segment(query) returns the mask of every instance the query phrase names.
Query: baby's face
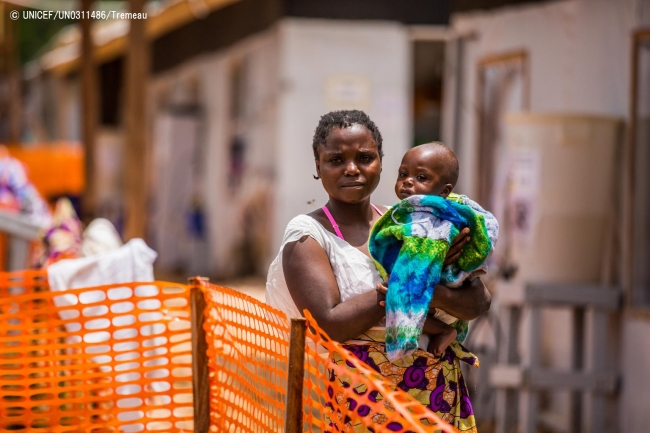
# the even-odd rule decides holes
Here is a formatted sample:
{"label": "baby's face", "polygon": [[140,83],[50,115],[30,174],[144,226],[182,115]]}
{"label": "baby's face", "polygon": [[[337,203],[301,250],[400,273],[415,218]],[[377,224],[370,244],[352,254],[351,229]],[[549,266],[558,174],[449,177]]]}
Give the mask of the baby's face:
{"label": "baby's face", "polygon": [[439,173],[440,163],[436,157],[437,152],[422,146],[418,146],[408,151],[404,156],[398,171],[398,177],[395,186],[395,192],[400,200],[408,197],[412,195],[434,195],[446,197],[452,191],[452,185],[445,183]]}

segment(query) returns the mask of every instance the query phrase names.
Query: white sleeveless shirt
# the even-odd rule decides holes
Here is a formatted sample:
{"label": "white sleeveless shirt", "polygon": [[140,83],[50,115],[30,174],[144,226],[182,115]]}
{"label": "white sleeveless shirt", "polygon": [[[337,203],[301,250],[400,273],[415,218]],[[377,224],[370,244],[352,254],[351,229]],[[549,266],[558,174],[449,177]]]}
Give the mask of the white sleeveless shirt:
{"label": "white sleeveless shirt", "polygon": [[375,289],[377,284],[382,281],[373,260],[351,245],[326,229],[315,219],[307,215],[298,215],[290,221],[286,228],[283,240],[278,254],[270,266],[266,284],[266,303],[286,313],[288,318],[295,317],[302,317],[288,290],[283,271],[282,256],[284,246],[288,243],[297,241],[306,235],[312,237],[323,249],[327,255],[339,288],[341,302]]}

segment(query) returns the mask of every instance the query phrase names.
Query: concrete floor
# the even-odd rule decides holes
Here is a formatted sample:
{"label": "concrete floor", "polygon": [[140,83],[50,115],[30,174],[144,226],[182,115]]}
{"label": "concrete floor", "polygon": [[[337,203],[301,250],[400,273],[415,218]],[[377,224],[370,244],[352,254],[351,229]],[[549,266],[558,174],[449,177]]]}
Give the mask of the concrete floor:
{"label": "concrete floor", "polygon": [[266,279],[262,277],[247,277],[238,279],[219,281],[214,281],[214,283],[237,290],[250,296],[262,302],[265,302],[265,287]]}
{"label": "concrete floor", "polygon": [[[266,281],[264,277],[254,276],[253,277],[249,277],[221,280],[210,280],[212,283],[231,288],[237,290],[254,298],[262,302],[265,302],[265,283]],[[157,271],[156,269],[155,274],[156,280],[173,282],[178,283],[186,283],[188,276],[179,274]]]}

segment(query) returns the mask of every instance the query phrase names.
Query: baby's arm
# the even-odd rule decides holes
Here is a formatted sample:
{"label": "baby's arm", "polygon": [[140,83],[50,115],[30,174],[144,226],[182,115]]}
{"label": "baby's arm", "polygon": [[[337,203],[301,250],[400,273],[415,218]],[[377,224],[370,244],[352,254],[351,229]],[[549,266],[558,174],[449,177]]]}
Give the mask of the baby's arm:
{"label": "baby's arm", "polygon": [[423,333],[430,335],[430,340],[428,346],[427,351],[437,356],[441,356],[449,345],[456,339],[457,333],[456,329],[449,325],[437,319],[431,315],[428,315],[423,326]]}

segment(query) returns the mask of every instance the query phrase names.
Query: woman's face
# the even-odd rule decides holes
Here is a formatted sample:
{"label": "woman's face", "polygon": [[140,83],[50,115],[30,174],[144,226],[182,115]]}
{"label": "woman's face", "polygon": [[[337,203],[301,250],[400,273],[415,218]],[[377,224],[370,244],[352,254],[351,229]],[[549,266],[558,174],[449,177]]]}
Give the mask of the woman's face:
{"label": "woman's face", "polygon": [[336,128],[331,131],[325,144],[318,148],[318,158],[316,162],[317,171],[322,181],[323,186],[331,197],[346,203],[358,203],[368,198],[378,185],[382,168],[377,145],[368,130],[363,125],[353,125],[348,128]]}

